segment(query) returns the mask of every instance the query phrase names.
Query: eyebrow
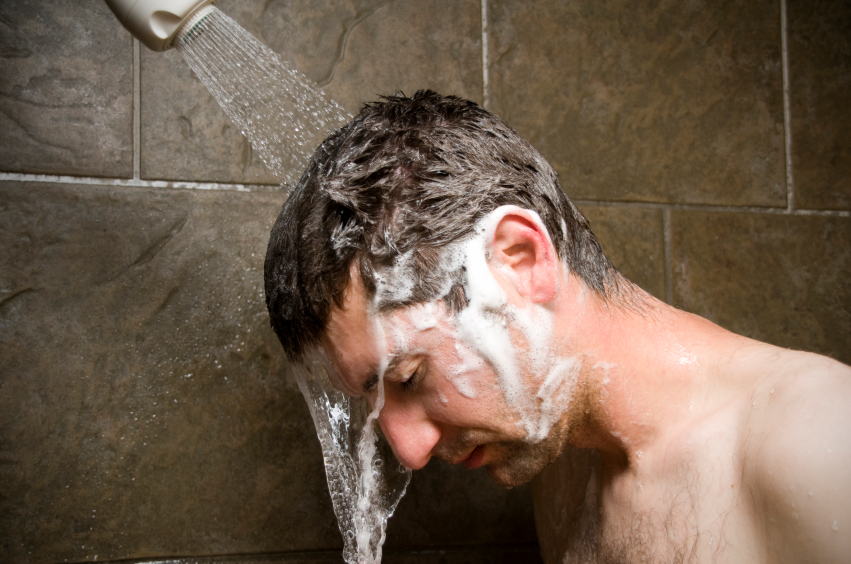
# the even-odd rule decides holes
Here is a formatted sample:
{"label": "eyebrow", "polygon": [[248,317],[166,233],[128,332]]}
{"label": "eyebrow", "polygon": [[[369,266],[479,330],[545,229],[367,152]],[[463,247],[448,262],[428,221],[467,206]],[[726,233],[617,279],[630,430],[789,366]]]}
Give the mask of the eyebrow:
{"label": "eyebrow", "polygon": [[373,391],[376,387],[378,382],[378,375],[377,371],[373,370],[362,386],[362,391],[363,395],[367,395]]}
{"label": "eyebrow", "polygon": [[[377,386],[379,377],[377,368],[371,370],[371,372],[362,386],[362,393],[366,395],[372,392]],[[385,370],[385,374],[393,371],[402,361],[406,359],[408,355],[403,354],[397,355],[393,354],[391,357]]]}

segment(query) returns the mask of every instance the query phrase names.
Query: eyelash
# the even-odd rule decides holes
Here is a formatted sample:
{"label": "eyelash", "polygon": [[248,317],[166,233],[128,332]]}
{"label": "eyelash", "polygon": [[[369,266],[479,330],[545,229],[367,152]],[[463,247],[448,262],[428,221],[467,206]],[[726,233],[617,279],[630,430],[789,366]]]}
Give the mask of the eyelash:
{"label": "eyelash", "polygon": [[415,390],[419,381],[422,367],[418,366],[407,380],[401,382],[401,387],[403,391],[408,392]]}

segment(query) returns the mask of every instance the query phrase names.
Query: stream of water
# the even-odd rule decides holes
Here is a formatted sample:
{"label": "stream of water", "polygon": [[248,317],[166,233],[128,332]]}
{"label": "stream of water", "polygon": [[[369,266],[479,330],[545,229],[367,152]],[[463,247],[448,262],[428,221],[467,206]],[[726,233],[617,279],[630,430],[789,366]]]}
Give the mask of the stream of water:
{"label": "stream of water", "polygon": [[315,149],[326,136],[349,121],[352,116],[324,94],[320,88],[294,69],[269,48],[217,8],[205,8],[206,15],[186,32],[182,32],[177,49],[233,122],[238,126],[269,169],[280,179],[284,187],[290,189],[296,184]]}
{"label": "stream of water", "polygon": [[[177,48],[229,117],[247,137],[254,149],[287,190],[295,186],[315,149],[326,136],[352,118],[314,84],[283,61],[270,49],[216,8],[209,7],[182,31]],[[375,410],[370,410],[363,399],[351,399],[333,388],[328,377],[329,363],[317,352],[317,357],[293,369],[301,390],[309,406],[323,451],[328,486],[344,542],[343,558],[350,564],[376,564],[380,563],[387,522],[409,483],[411,472],[396,461],[385,441],[381,440],[376,420],[382,402],[378,401]]]}

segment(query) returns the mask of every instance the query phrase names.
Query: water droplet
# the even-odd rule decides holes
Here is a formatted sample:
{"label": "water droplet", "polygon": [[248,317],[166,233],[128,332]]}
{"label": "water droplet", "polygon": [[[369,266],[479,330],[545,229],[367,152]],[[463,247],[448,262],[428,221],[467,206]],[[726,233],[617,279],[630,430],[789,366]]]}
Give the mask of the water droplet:
{"label": "water droplet", "polygon": [[775,390],[774,386],[770,391],[771,394],[773,394]]}
{"label": "water droplet", "polygon": [[346,533],[347,538],[352,539],[354,539],[355,535],[353,531],[351,530],[347,530]]}
{"label": "water droplet", "polygon": [[832,524],[832,530],[837,531],[838,531],[839,527],[838,521],[834,520]]}
{"label": "water droplet", "polygon": [[814,494],[814,492],[811,488],[808,492],[808,493],[811,498]]}

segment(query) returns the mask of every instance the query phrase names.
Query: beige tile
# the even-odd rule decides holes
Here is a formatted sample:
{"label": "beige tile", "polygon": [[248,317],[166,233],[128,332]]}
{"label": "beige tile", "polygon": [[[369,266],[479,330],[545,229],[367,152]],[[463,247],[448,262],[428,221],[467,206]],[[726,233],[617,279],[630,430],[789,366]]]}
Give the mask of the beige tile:
{"label": "beige tile", "polygon": [[580,208],[589,220],[593,231],[610,261],[629,279],[645,290],[659,299],[665,302],[664,245],[662,210],[622,207],[585,205]]}
{"label": "beige tile", "polygon": [[788,5],[788,18],[793,168],[796,207],[815,209],[851,209],[851,112],[848,107],[851,96],[851,4],[844,2],[791,0]]}
{"label": "beige tile", "polygon": [[493,109],[532,141],[559,171],[563,189],[573,198],[589,199],[774,206],[785,206],[784,150],[779,1],[685,2],[670,0],[650,4],[631,0],[601,3],[594,0],[518,2],[495,0],[489,3],[490,102]]}
{"label": "beige tile", "polygon": [[132,173],[132,40],[103,2],[54,2],[23,0],[0,3],[0,157],[0,170],[27,173],[130,177]]}
{"label": "beige tile", "polygon": [[672,212],[673,298],[676,306],[703,316],[735,332],[779,346],[827,354],[846,363],[851,363],[851,294],[848,278],[851,271],[851,221],[847,218],[746,214]]}
{"label": "beige tile", "polygon": [[[297,68],[353,113],[364,103],[399,90],[409,94],[424,87],[481,100],[481,30],[480,3],[470,0],[461,2],[361,0],[344,2],[270,1],[238,2],[222,0],[218,7]],[[257,156],[176,52],[157,54],[144,51],[142,59],[142,173],[145,178],[277,183]]]}

